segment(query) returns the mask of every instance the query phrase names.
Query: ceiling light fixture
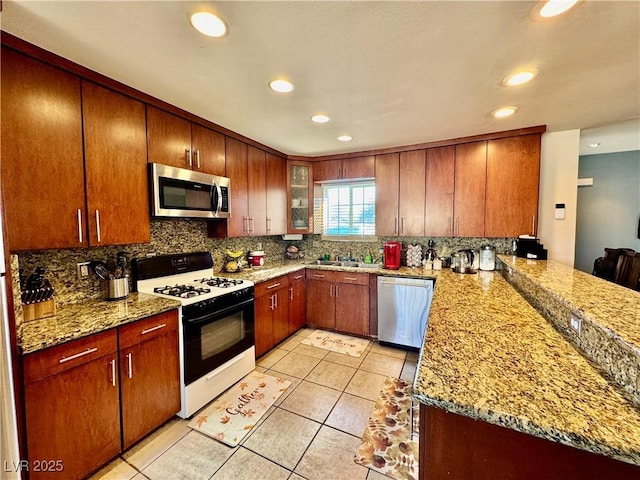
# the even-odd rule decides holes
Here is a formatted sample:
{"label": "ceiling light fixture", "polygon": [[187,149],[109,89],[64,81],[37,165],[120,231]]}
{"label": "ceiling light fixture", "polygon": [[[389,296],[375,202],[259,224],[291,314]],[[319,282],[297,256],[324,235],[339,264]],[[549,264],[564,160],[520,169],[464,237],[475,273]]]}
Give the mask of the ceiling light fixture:
{"label": "ceiling light fixture", "polygon": [[544,0],[536,5],[532,12],[532,17],[536,19],[545,19],[554,17],[564,13],[576,5],[579,0]]}
{"label": "ceiling light fixture", "polygon": [[280,93],[288,93],[294,91],[295,87],[290,81],[282,79],[275,79],[269,82],[269,87],[273,90]]}
{"label": "ceiling light fixture", "polygon": [[518,109],[518,107],[512,106],[507,106],[509,107],[504,107],[494,111],[492,114],[495,118],[504,118],[513,115]]}
{"label": "ceiling light fixture", "polygon": [[316,114],[311,117],[311,120],[316,123],[326,123],[330,121],[330,119],[327,115],[321,114]]}
{"label": "ceiling light fixture", "polygon": [[590,149],[597,148],[602,144],[598,143],[592,143],[587,145],[587,148],[592,148]]}
{"label": "ceiling light fixture", "polygon": [[344,142],[347,142],[352,140],[352,137],[349,135],[342,135],[338,137],[337,136],[337,140]]}
{"label": "ceiling light fixture", "polygon": [[503,80],[503,85],[508,86],[515,86],[524,84],[532,80],[537,76],[538,72],[536,69],[529,69],[525,70],[522,70],[509,75]]}
{"label": "ceiling light fixture", "polygon": [[190,20],[191,25],[199,32],[206,36],[218,38],[224,36],[227,32],[227,27],[224,21],[219,17],[209,12],[197,12],[191,15]]}

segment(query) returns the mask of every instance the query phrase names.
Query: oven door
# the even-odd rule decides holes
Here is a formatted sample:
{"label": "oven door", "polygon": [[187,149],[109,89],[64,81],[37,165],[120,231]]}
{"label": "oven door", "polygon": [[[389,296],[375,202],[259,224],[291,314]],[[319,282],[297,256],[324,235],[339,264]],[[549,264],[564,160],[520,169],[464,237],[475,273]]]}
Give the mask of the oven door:
{"label": "oven door", "polygon": [[201,316],[193,318],[183,318],[184,340],[184,381],[187,385],[202,377],[254,345],[254,300],[250,299],[222,310],[206,313]]}

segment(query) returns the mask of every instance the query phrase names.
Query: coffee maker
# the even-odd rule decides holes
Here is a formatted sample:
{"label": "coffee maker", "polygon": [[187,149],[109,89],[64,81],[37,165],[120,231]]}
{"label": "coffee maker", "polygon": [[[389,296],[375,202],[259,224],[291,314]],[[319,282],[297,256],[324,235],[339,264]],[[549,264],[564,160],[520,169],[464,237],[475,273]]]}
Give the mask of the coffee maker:
{"label": "coffee maker", "polygon": [[398,270],[401,265],[401,257],[402,243],[394,241],[384,242],[383,255],[384,253],[384,268],[387,269]]}

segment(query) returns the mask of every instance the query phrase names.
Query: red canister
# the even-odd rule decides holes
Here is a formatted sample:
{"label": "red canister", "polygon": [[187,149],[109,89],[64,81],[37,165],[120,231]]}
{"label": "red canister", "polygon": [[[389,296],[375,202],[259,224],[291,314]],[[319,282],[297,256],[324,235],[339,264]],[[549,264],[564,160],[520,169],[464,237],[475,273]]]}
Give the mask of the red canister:
{"label": "red canister", "polygon": [[392,241],[384,243],[384,248],[383,252],[384,258],[384,268],[398,270],[401,266],[401,256],[402,244],[399,242]]}
{"label": "red canister", "polygon": [[248,261],[250,266],[255,267],[260,267],[264,265],[264,251],[250,251],[248,255]]}

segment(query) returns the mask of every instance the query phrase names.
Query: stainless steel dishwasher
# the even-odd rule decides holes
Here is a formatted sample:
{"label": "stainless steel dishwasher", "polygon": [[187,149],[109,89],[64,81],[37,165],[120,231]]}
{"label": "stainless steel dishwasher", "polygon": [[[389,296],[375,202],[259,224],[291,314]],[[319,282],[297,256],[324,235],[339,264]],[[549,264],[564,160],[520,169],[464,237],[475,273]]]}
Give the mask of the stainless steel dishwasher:
{"label": "stainless steel dishwasher", "polygon": [[429,311],[433,295],[433,279],[398,277],[379,276],[377,285],[378,341],[416,348],[420,348],[422,343],[428,319]]}

